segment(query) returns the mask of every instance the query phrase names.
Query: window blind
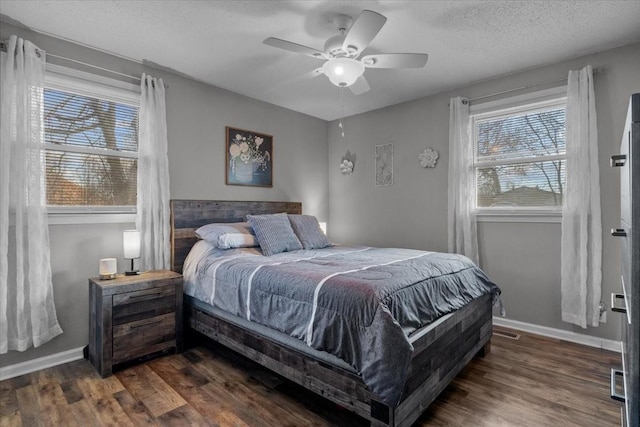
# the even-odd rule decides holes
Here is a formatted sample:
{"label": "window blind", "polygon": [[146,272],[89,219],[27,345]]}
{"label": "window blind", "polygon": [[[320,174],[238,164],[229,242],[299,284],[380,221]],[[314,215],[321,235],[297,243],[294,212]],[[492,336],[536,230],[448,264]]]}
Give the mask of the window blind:
{"label": "window blind", "polygon": [[476,188],[476,199],[478,208],[553,208],[561,206],[565,185],[565,107],[555,105],[546,107],[537,106],[535,110],[502,113],[479,119],[474,121]]}
{"label": "window blind", "polygon": [[47,204],[52,206],[136,206],[137,178],[138,107],[106,99],[77,94],[70,92],[45,88],[44,95],[44,114],[46,161]]}

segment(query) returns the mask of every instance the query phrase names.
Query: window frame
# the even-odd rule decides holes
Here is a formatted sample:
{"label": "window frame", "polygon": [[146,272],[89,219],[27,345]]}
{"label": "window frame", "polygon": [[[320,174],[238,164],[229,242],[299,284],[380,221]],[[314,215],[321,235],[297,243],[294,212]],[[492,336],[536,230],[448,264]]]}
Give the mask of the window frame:
{"label": "window frame", "polygon": [[[53,64],[46,64],[44,89],[57,90],[80,95],[100,98],[135,107],[140,109],[140,87],[137,85]],[[59,225],[64,224],[119,223],[130,223],[135,222],[136,212],[136,206],[47,206],[49,224]],[[65,151],[89,154],[104,154],[103,150],[90,148],[69,146],[65,147]],[[121,152],[119,156],[125,158],[138,158],[138,153]],[[49,144],[43,141],[43,150],[54,148],[60,151],[60,146],[53,144]]]}
{"label": "window frame", "polygon": [[566,154],[511,159],[499,161],[493,160],[478,160],[477,151],[478,147],[477,140],[477,122],[493,118],[507,117],[520,113],[543,111],[559,107],[564,107],[566,112],[566,85],[552,88],[470,106],[470,118],[469,122],[471,142],[473,146],[473,153],[472,165],[473,181],[472,196],[475,201],[473,212],[479,222],[561,222],[562,214],[562,206],[538,207],[477,207],[477,169],[482,167],[511,164],[540,161],[566,160]]}

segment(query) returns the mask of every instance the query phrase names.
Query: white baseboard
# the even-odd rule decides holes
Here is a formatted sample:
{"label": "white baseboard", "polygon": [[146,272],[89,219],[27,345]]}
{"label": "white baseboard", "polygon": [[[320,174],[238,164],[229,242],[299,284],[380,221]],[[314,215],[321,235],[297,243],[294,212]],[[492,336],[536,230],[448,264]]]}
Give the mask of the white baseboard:
{"label": "white baseboard", "polygon": [[496,325],[540,335],[589,346],[608,350],[621,353],[621,342],[568,331],[528,323],[495,316],[493,318],[493,324]]}
{"label": "white baseboard", "polygon": [[15,364],[4,367],[0,367],[0,381],[6,380],[12,378],[51,367],[78,360],[83,359],[83,347],[69,350]]}

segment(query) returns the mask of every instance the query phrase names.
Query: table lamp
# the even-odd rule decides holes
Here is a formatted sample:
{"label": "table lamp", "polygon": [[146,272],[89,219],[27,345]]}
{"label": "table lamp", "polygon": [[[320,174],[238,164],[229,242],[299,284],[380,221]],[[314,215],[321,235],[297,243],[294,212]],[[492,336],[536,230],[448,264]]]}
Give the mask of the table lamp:
{"label": "table lamp", "polygon": [[140,249],[141,245],[140,240],[140,230],[124,230],[123,235],[123,239],[124,259],[131,259],[131,271],[125,271],[125,275],[136,275],[139,273],[138,270],[134,270],[134,259],[139,258],[140,256]]}

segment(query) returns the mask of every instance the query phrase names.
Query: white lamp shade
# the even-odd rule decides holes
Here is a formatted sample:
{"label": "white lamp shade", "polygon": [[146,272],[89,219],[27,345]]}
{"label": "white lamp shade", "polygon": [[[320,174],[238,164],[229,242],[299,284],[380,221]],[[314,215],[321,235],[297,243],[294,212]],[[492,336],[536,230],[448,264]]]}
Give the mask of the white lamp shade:
{"label": "white lamp shade", "polygon": [[364,65],[359,61],[354,59],[341,57],[342,58],[335,58],[325,62],[322,68],[323,72],[330,80],[335,85],[341,87],[347,87],[353,84],[364,72]]}
{"label": "white lamp shade", "polygon": [[99,272],[100,276],[104,276],[113,275],[117,273],[117,258],[103,258],[105,259],[100,259],[99,264]]}
{"label": "white lamp shade", "polygon": [[125,230],[123,233],[123,240],[124,258],[129,259],[135,259],[140,257],[140,249],[141,245],[140,240],[140,230]]}

